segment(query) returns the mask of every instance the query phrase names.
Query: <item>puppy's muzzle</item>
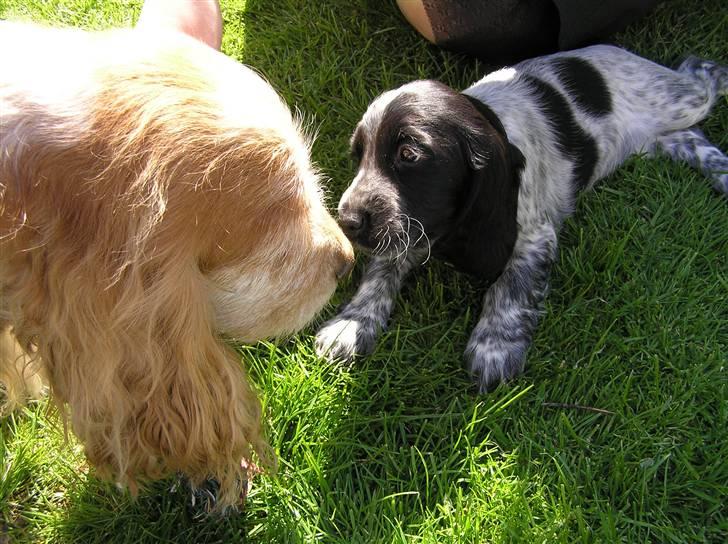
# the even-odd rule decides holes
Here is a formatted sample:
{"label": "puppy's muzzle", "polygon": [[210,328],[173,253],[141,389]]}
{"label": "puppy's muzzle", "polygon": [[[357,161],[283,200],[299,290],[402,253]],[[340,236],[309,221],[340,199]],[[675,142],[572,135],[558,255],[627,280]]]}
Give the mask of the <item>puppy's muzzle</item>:
{"label": "puppy's muzzle", "polygon": [[347,209],[347,211],[342,213],[339,218],[339,224],[348,238],[354,241],[368,238],[369,232],[371,228],[371,217],[369,213],[363,210],[353,210]]}

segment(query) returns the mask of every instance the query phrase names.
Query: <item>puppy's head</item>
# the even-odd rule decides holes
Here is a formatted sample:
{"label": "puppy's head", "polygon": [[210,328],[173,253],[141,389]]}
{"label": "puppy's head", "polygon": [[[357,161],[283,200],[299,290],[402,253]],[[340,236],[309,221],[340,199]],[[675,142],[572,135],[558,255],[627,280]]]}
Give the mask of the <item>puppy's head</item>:
{"label": "puppy's head", "polygon": [[352,153],[358,164],[358,172],[339,203],[340,224],[349,237],[361,247],[385,255],[402,255],[408,248],[432,243],[434,251],[466,271],[489,279],[502,269],[511,252],[516,236],[516,208],[519,176],[524,157],[510,144],[497,117],[483,104],[438,82],[417,81],[381,95],[372,103],[356,128],[351,141]]}

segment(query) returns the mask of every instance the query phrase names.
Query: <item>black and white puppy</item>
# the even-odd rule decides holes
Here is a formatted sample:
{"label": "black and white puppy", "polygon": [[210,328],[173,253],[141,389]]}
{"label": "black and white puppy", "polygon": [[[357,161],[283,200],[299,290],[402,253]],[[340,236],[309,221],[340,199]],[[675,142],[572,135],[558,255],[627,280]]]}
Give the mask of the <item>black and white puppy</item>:
{"label": "black and white puppy", "polygon": [[705,138],[695,124],[705,118],[718,96],[728,94],[728,67],[691,57],[674,71],[613,46],[597,46],[533,59],[490,74],[461,93],[435,81],[416,81],[380,95],[369,107],[353,134],[352,149],[359,171],[339,203],[340,221],[350,239],[373,254],[356,295],[317,333],[317,351],[330,357],[346,359],[372,351],[379,332],[385,327],[404,275],[432,254],[441,257],[462,270],[492,282],[485,295],[482,313],[467,345],[466,359],[482,390],[521,372],[547,287],[549,269],[556,256],[557,233],[564,219],[572,213],[577,194],[609,174],[634,153],[662,153],[703,170],[717,191],[728,196],[728,158]]}

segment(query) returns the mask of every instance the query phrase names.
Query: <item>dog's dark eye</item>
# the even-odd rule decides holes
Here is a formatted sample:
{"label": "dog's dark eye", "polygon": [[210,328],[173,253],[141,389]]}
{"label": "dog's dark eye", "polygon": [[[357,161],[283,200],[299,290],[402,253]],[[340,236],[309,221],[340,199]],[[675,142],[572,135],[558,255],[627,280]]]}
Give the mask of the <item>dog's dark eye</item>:
{"label": "dog's dark eye", "polygon": [[398,157],[400,161],[409,163],[413,163],[417,161],[419,157],[418,153],[409,145],[401,145],[398,151]]}

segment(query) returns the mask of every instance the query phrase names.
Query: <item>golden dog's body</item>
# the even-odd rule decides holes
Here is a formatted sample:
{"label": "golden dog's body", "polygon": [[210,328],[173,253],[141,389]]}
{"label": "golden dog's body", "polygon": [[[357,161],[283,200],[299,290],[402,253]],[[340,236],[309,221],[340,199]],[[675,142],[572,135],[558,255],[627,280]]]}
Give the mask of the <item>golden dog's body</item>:
{"label": "golden dog's body", "polygon": [[310,165],[308,147],[289,111],[271,87],[250,70],[197,41],[174,32],[152,34],[139,29],[94,33],[0,22],[0,50],[13,52],[0,57],[0,330],[0,372],[8,404],[23,400],[28,382],[37,389],[37,372],[45,375],[56,404],[67,408],[72,428],[84,444],[88,458],[103,474],[134,487],[138,478],[158,478],[179,470],[197,484],[212,476],[221,483],[220,505],[234,503],[246,471],[240,463],[255,454],[263,465],[273,462],[261,430],[259,404],[236,355],[220,338],[220,333],[246,342],[294,331],[306,324],[334,291],[337,273],[349,266],[353,258],[350,246],[322,204],[316,173]]}

